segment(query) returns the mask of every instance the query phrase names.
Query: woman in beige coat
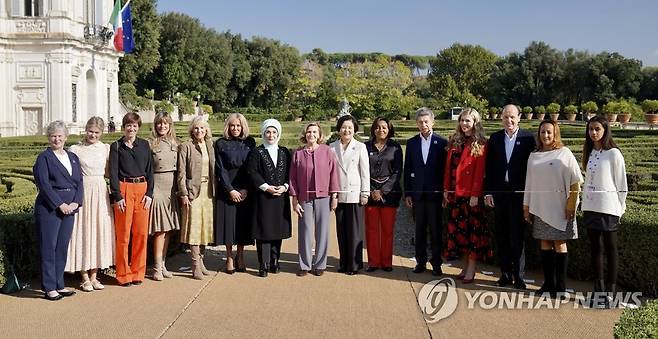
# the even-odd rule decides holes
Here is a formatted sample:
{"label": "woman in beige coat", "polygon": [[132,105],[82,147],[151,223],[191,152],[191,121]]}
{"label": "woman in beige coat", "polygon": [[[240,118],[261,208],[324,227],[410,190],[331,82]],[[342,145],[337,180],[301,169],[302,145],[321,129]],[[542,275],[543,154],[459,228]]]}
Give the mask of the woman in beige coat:
{"label": "woman in beige coat", "polygon": [[196,117],[191,123],[189,129],[190,140],[180,146],[178,158],[178,194],[182,208],[181,242],[190,245],[193,268],[193,278],[200,280],[206,275],[210,274],[203,262],[203,253],[206,245],[213,243],[213,220],[214,172],[215,160],[212,145],[211,132],[208,123],[200,117]]}

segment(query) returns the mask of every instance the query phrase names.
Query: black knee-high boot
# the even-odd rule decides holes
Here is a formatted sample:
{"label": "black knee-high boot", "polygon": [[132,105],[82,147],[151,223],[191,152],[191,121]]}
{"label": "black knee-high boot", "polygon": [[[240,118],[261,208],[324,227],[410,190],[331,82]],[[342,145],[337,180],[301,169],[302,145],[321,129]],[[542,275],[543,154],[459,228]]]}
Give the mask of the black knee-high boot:
{"label": "black knee-high boot", "polygon": [[566,281],[568,258],[568,253],[561,253],[555,252],[555,259],[556,278],[555,293],[562,293],[566,292]]}
{"label": "black knee-high boot", "polygon": [[537,292],[537,294],[549,293],[555,291],[555,280],[556,276],[555,267],[555,252],[551,249],[547,250],[541,250],[541,258],[544,275],[544,282],[540,289]]}

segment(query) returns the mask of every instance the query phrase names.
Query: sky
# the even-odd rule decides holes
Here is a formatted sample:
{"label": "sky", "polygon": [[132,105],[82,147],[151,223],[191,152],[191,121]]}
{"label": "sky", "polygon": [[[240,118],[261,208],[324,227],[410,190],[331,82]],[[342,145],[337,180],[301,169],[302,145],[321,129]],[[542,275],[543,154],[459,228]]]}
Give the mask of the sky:
{"label": "sky", "polygon": [[343,52],[382,52],[388,54],[433,55],[457,42],[464,44],[478,44],[501,56],[514,52],[521,52],[533,41],[543,41],[560,50],[571,48],[597,53],[604,51],[617,52],[626,57],[641,60],[644,66],[658,66],[658,0],[569,0],[542,1],[538,0],[479,0],[475,1],[413,0],[335,0],[315,1],[273,0],[269,1],[237,0],[157,0],[158,12],[179,12],[198,18],[202,24],[219,32],[229,31],[247,38],[258,36],[276,39],[295,47],[302,53],[307,53],[316,47],[330,53]]}

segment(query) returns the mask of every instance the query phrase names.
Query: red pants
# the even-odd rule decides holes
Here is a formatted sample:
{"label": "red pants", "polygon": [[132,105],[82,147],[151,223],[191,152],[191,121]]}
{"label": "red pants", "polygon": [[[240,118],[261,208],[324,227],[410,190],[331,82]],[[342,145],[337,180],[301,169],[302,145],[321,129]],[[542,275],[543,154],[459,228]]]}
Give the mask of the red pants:
{"label": "red pants", "polygon": [[393,241],[393,231],[397,212],[397,208],[390,207],[365,206],[365,231],[367,247],[368,263],[369,267],[392,267]]}
{"label": "red pants", "polygon": [[[121,212],[116,202],[114,205],[115,227],[116,243],[116,278],[120,285],[134,281],[143,281],[146,269],[146,255],[148,232],[148,226],[149,210],[145,208],[144,204],[142,201],[147,189],[147,183],[130,183],[120,182],[120,191],[125,200],[126,204],[125,211]],[[132,235],[132,240],[131,259],[128,258],[128,249]]]}

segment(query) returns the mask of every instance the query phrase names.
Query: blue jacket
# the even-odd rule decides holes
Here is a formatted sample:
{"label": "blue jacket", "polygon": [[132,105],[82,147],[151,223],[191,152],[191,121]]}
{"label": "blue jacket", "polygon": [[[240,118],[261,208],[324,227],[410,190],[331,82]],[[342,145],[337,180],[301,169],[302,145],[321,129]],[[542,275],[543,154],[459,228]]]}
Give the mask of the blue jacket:
{"label": "blue jacket", "polygon": [[426,164],[423,160],[421,146],[421,138],[419,134],[411,138],[407,141],[406,147],[404,169],[404,183],[405,197],[411,197],[415,201],[421,199],[421,193],[425,193],[422,199],[440,201],[442,198],[444,170],[447,153],[446,148],[447,144],[447,140],[433,133],[432,132],[430,147]]}
{"label": "blue jacket", "polygon": [[70,203],[75,202],[82,206],[83,200],[83,187],[82,176],[79,158],[76,154],[67,151],[72,167],[72,174],[71,176],[50,148],[49,148],[39,154],[33,169],[33,173],[38,191],[35,203],[35,213],[51,213],[64,203]]}
{"label": "blue jacket", "polygon": [[[493,133],[489,139],[487,146],[487,154],[485,176],[485,194],[494,194],[505,191],[523,191],[525,188],[525,183],[527,163],[530,153],[535,150],[536,145],[535,138],[533,134],[525,130],[519,129],[513,151],[508,163],[505,148],[505,130],[501,130]],[[505,182],[505,174],[508,171],[509,184]]]}

